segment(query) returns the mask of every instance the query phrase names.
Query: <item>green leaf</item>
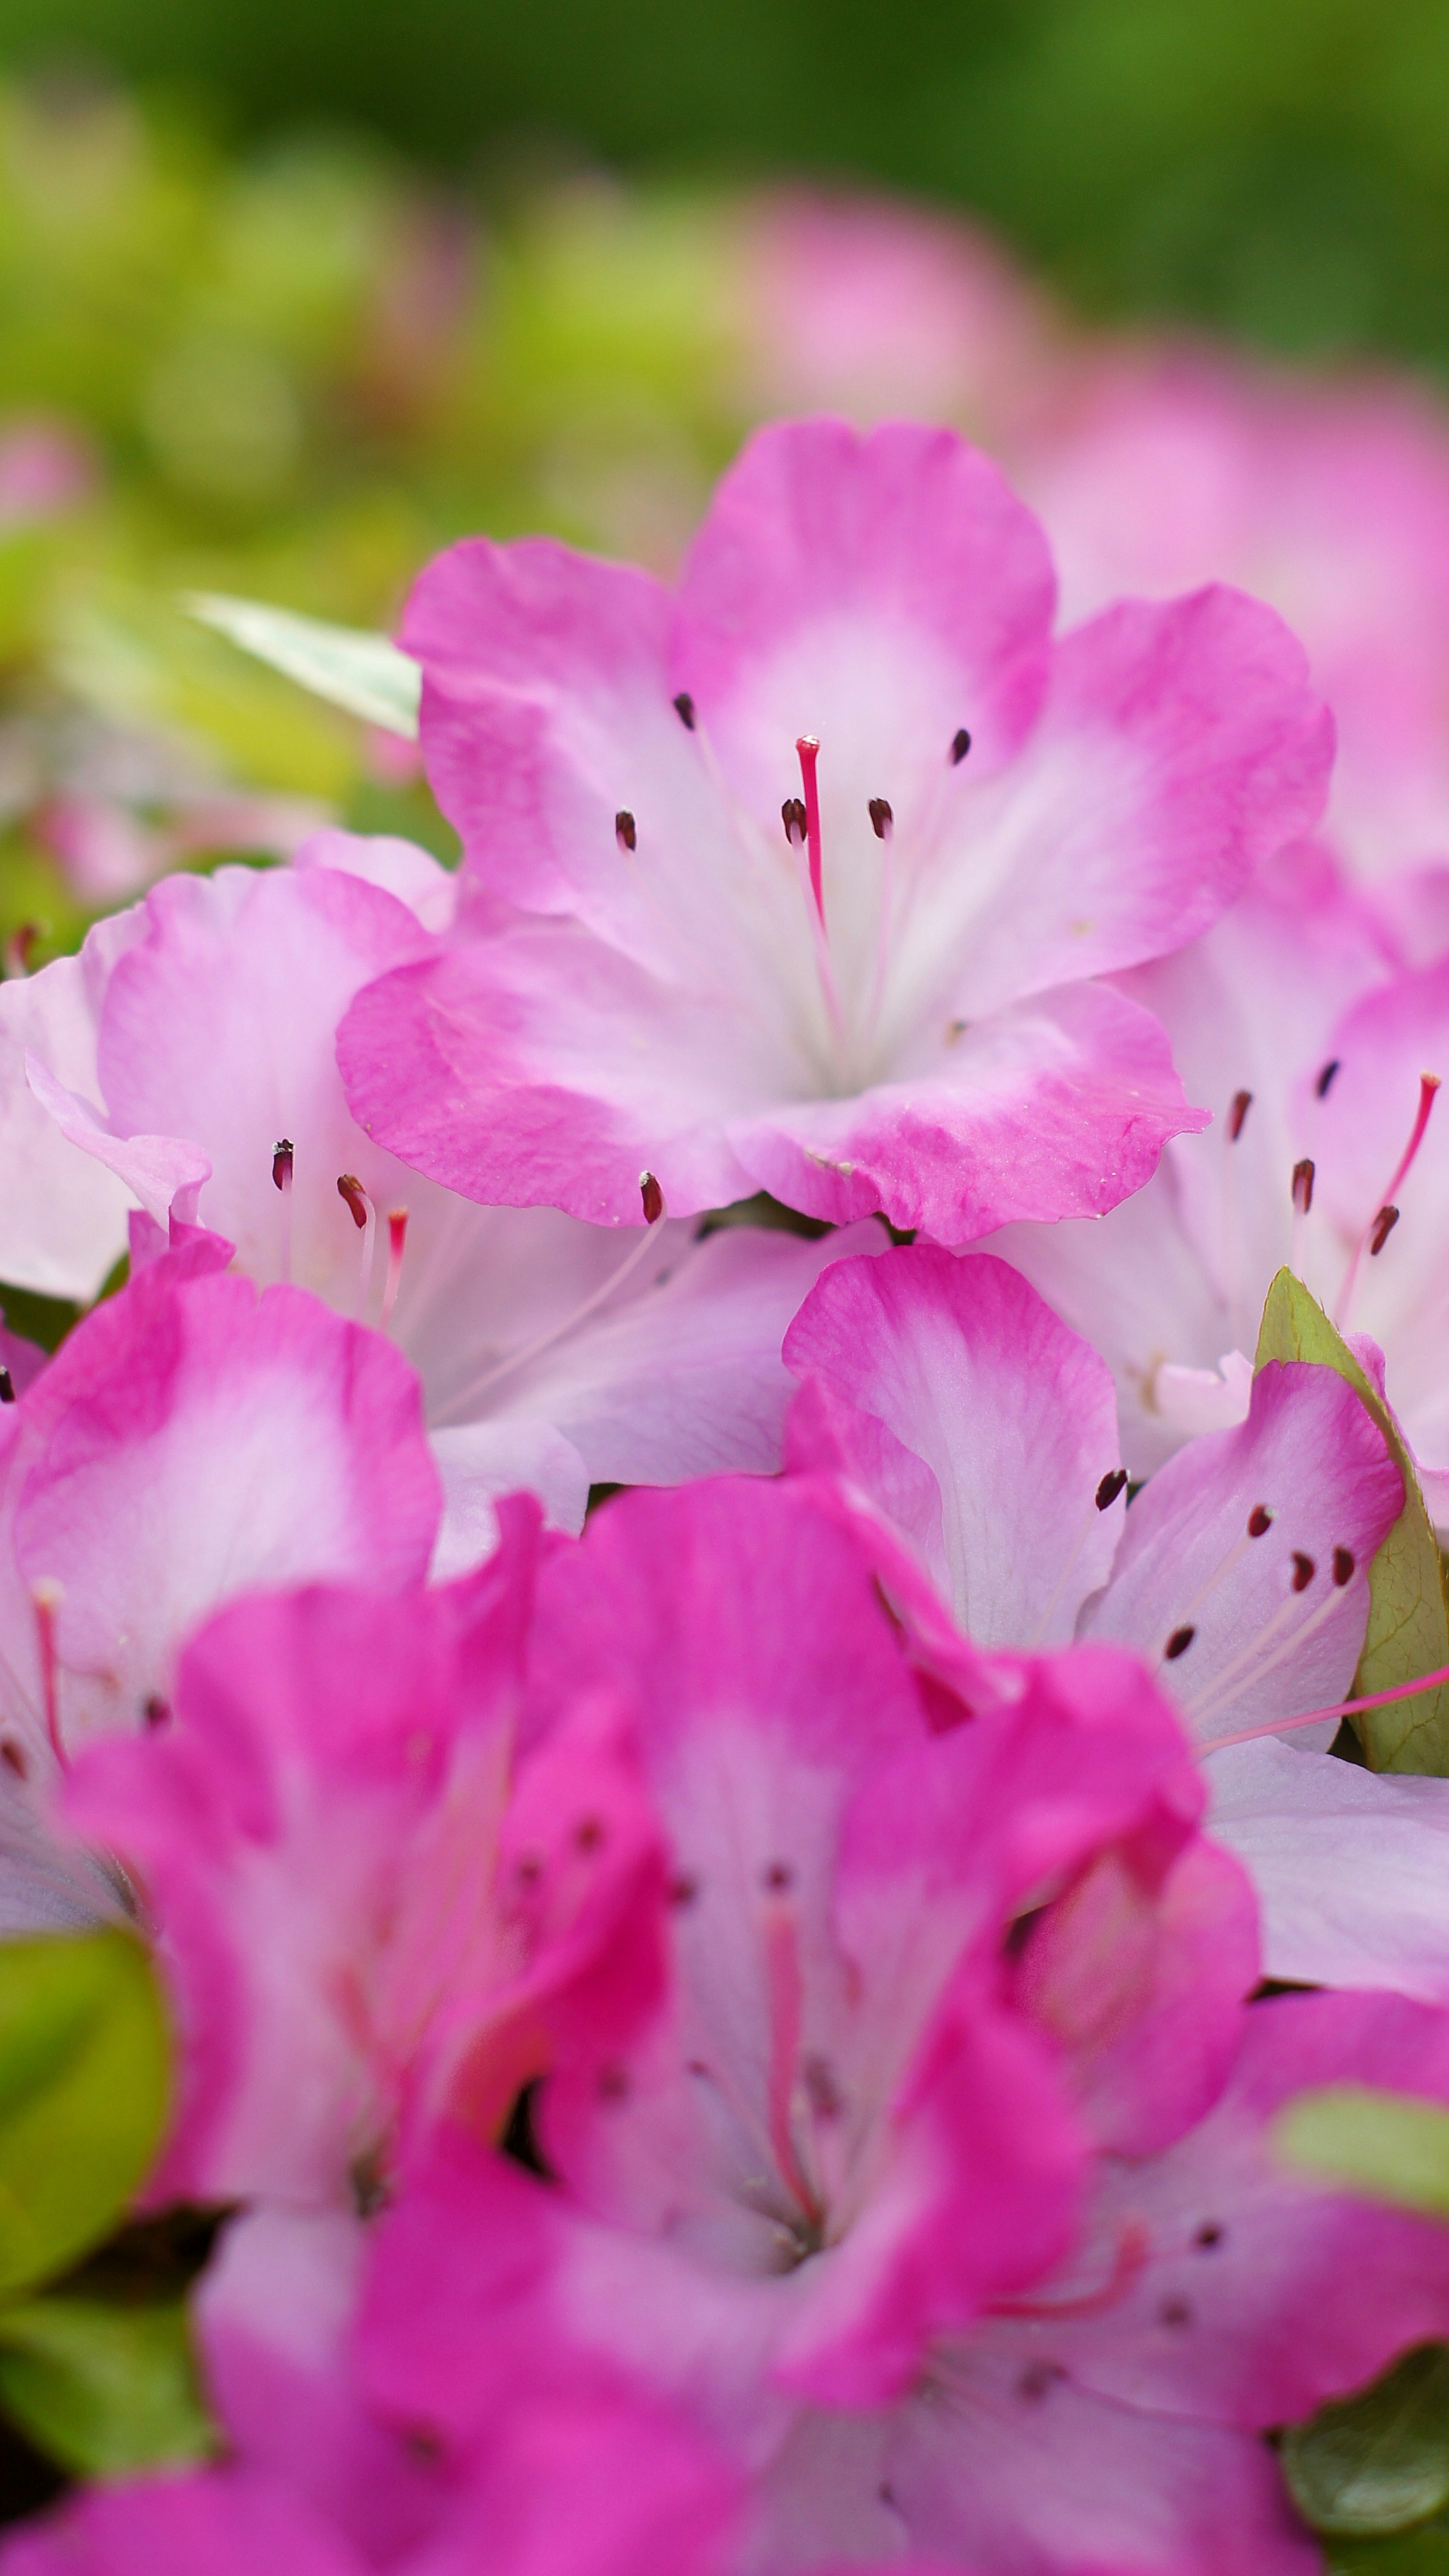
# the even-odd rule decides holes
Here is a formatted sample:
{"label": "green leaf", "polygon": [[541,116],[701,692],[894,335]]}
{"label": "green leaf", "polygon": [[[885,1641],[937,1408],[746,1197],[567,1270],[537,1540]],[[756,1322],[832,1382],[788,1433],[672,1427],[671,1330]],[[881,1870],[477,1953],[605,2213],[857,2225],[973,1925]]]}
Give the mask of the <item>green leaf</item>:
{"label": "green leaf", "polygon": [[205,2457],[217,2449],[217,2437],[200,2396],[184,2304],[169,2302],[124,2307],[60,2295],[0,2310],[0,2405],[34,2445],[75,2476],[108,2477]]}
{"label": "green leaf", "polygon": [[417,737],[422,675],[418,664],[384,636],[331,624],[280,608],[218,594],[187,594],[182,603],[188,614],[323,698],[374,725],[412,740]]}
{"label": "green leaf", "polygon": [[1274,2147],[1286,2160],[1325,2179],[1342,2183],[1373,2198],[1449,2220],[1449,2111],[1419,2099],[1356,2085],[1343,2085],[1301,2094],[1287,2106],[1274,2125]]}
{"label": "green leaf", "polygon": [[[1370,1570],[1370,1608],[1365,1642],[1350,1696],[1366,1696],[1449,1664],[1449,1619],[1442,1560],[1413,1465],[1391,1414],[1321,1307],[1286,1267],[1274,1279],[1265,1305],[1256,1358],[1257,1368],[1270,1361],[1307,1361],[1331,1367],[1351,1384],[1385,1437],[1404,1482],[1405,1507],[1377,1551]],[[1353,1721],[1373,1769],[1449,1774],[1449,1683],[1360,1715]]]}
{"label": "green leaf", "polygon": [[1330,2576],[1449,2576],[1449,2527],[1440,2520],[1391,2537],[1335,2537],[1328,2548],[1326,2564]]}
{"label": "green leaf", "polygon": [[146,1953],[138,1941],[120,1930],[0,1941],[0,2297],[8,2296],[60,2271],[109,2234],[148,2169],[162,2132],[169,2101],[169,2040],[164,2008]]}
{"label": "green leaf", "polygon": [[1292,2427],[1283,2435],[1280,2456],[1285,2478],[1297,2509],[1318,2531],[1340,2534],[1392,2533],[1428,2519],[1449,2504],[1449,2349],[1433,2344],[1408,2353],[1368,2391],[1323,2408],[1305,2424]]}

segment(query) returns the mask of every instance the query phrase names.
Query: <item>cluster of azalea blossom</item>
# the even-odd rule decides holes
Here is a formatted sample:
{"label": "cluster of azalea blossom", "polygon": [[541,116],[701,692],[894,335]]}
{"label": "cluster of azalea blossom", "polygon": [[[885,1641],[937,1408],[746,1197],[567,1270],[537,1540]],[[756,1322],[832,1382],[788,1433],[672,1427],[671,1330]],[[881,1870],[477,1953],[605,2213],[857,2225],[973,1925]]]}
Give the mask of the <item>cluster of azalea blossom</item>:
{"label": "cluster of azalea blossom", "polygon": [[[1449,1783],[1413,1767],[1438,1672],[1363,1689],[1377,1563],[1408,1515],[1449,1526],[1449,1113],[1449,735],[1418,734],[1364,607],[1362,659],[1225,582],[1173,587],[1188,532],[1142,465],[1205,389],[1116,387],[1035,482],[1085,617],[1059,622],[1049,535],[991,462],[947,430],[812,419],[762,430],[725,476],[676,586],[543,540],[461,543],[420,575],[400,639],[422,670],[421,745],[463,862],[327,830],[282,866],[169,877],[62,960],[0,987],[1,1277],[90,1307],[52,1359],[7,1334],[0,1388],[0,1926],[132,1922],[155,1952],[177,2033],[177,2100],[145,2202],[229,2212],[194,2308],[221,2463],[87,2490],[0,2549],[3,2575],[778,2576],[864,2564],[993,2576],[1308,2576],[1322,2563],[1265,2439],[1449,2330],[1449,2230],[1308,2178],[1274,2148],[1278,2112],[1307,2087],[1371,2083],[1449,2103]],[[1345,1365],[1258,1354],[1263,1302],[1285,1267],[1305,1284]],[[1358,1759],[1348,1714],[1406,1713]],[[1348,460],[1373,483],[1373,422]]]}

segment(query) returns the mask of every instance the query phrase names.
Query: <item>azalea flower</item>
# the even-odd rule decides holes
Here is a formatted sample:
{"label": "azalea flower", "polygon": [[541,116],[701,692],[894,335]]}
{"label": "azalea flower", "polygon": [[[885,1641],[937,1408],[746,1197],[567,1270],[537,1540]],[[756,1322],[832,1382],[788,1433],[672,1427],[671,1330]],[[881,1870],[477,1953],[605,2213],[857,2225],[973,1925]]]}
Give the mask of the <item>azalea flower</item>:
{"label": "azalea flower", "polygon": [[1016,449],[1016,472],[1053,539],[1068,616],[1085,617],[1122,594],[1163,598],[1208,581],[1227,580],[1274,604],[1301,638],[1336,721],[1339,746],[1327,823],[1335,848],[1363,875],[1449,852],[1449,744],[1443,712],[1449,677],[1449,433],[1442,410],[1419,386],[1363,378],[1331,387],[1200,351],[1124,349],[1090,354],[1059,381],[1056,417]]}
{"label": "azalea flower", "polygon": [[[1423,1777],[1379,1777],[1326,1755],[1337,1718],[1304,1729],[1301,1718],[1343,1700],[1364,1645],[1371,1560],[1403,1505],[1403,1481],[1364,1405],[1332,1369],[1272,1362],[1254,1376],[1243,1425],[1192,1439],[1127,1503],[1110,1370],[1004,1262],[917,1248],[826,1272],[790,1330],[785,1355],[803,1385],[786,1437],[797,1468],[841,1474],[851,1494],[902,1538],[951,1616],[977,1649],[1028,1648],[1092,1636],[1138,1650],[1172,1700],[1203,1761],[1214,1833],[1250,1868],[1263,1909],[1266,1965],[1275,1978],[1449,1999],[1449,1928],[1442,1897],[1449,1842],[1449,1783]],[[943,1643],[927,1611],[923,1627],[938,1658]]]}
{"label": "azalea flower", "polygon": [[1173,1141],[1147,1190],[1095,1226],[1010,1227],[991,1241],[1114,1366],[1122,1408],[1124,1454],[1134,1474],[1146,1473],[1188,1433],[1242,1419],[1261,1309],[1275,1272],[1287,1263],[1304,1280],[1383,1385],[1413,1451],[1433,1516],[1449,1524],[1449,1377],[1442,1362],[1449,1311],[1443,1219],[1449,1163],[1449,1121],[1436,1101],[1441,1074],[1449,1072],[1449,968],[1440,962],[1398,971],[1382,924],[1309,853],[1274,871],[1196,946],[1129,979],[1167,1029],[1187,1080],[1214,1113],[1209,1133]]}
{"label": "azalea flower", "polygon": [[1176,948],[1210,924],[1270,852],[1308,828],[1324,794],[1331,735],[1293,642],[1267,610],[1220,588],[1160,608],[1128,603],[1053,645],[1053,580],[1043,535],[988,462],[945,432],[812,421],[762,431],[724,479],[673,596],[642,573],[588,560],[546,540],[456,546],[420,577],[401,638],[423,668],[422,737],[431,785],[466,845],[458,922],[441,954],[402,965],[357,997],[339,1032],[339,1060],[359,1124],[409,1164],[487,1204],[547,1200],[600,1223],[638,1223],[638,1172],[651,1170],[679,1215],[766,1191],[819,1219],[886,1216],[955,1244],[1013,1218],[1099,1214],[1147,1179],[1167,1137],[1196,1125],[1154,1020],[1095,978]]}
{"label": "azalea flower", "polygon": [[805,1483],[793,1489],[711,1487],[610,1505],[579,1550],[544,1565],[534,1656],[535,1722],[631,1672],[642,1762],[670,1835],[677,1883],[666,2011],[607,2066],[545,2083],[535,2131],[557,2185],[548,2191],[445,2126],[380,2225],[362,2305],[359,2372],[372,2407],[465,2465],[506,2390],[528,2385],[530,2351],[563,2395],[618,2367],[698,2418],[749,2470],[752,2514],[736,2564],[754,2572],[920,2553],[953,2568],[1213,2571],[1228,2563],[1301,2576],[1318,2565],[1257,2435],[1362,2379],[1449,2314],[1449,2242],[1437,2228],[1305,2185],[1274,2164],[1265,2129],[1288,2092],[1328,2080],[1400,2081],[1435,2098],[1449,2088],[1449,2025],[1434,2011],[1393,1998],[1310,1998],[1244,2009],[1258,1972],[1252,1903],[1236,1866],[1195,1833],[1202,1792],[1176,1723],[1139,1664],[1101,1647],[1017,1665],[1015,1699],[934,1735],[909,1706],[909,1660],[864,1577],[870,1560]]}
{"label": "azalea flower", "polygon": [[297,868],[176,877],[90,935],[81,954],[0,989],[0,1128],[18,1183],[0,1218],[0,1275],[54,1294],[91,1298],[127,1242],[128,1209],[161,1226],[198,1219],[234,1247],[236,1266],[261,1284],[291,1281],[393,1338],[418,1369],[450,1511],[440,1567],[457,1571],[493,1542],[492,1497],[524,1484],[538,1492],[559,1524],[580,1526],[591,1482],[651,1482],[719,1468],[773,1470],[789,1385],[778,1352],[784,1327],[831,1248],[751,1227],[729,1227],[701,1242],[652,1203],[650,1239],[627,1246],[550,1208],[486,1211],[413,1173],[371,1142],[350,1117],[334,1062],[335,1024],[358,988],[400,960],[432,956],[454,900],[454,880],[421,850],[334,834],[314,840]]}

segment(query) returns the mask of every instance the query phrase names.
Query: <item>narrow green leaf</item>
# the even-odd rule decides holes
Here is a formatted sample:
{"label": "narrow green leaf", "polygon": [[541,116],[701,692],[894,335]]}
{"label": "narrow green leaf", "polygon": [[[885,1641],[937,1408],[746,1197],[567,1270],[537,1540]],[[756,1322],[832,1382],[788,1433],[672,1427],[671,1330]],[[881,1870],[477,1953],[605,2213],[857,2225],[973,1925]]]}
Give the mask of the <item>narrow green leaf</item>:
{"label": "narrow green leaf", "polygon": [[1426,2345],[1403,2356],[1370,2390],[1320,2409],[1307,2423],[1288,2429],[1279,2452],[1285,2478],[1298,2511],[1320,2532],[1344,2534],[1394,2533],[1430,2518],[1449,2504],[1449,2349]]}
{"label": "narrow green leaf", "polygon": [[187,613],[309,690],[371,724],[413,740],[417,736],[421,686],[420,666],[383,635],[330,624],[292,611],[218,594],[187,594],[181,602]]}
{"label": "narrow green leaf", "polygon": [[63,2296],[0,2309],[0,2404],[35,2446],[75,2476],[112,2477],[207,2456],[217,2448],[217,2437],[201,2398],[183,2303],[170,2302],[122,2307]]}
{"label": "narrow green leaf", "polygon": [[1370,2197],[1449,2220],[1449,2111],[1419,2099],[1356,2085],[1342,2085],[1305,2093],[1292,2100],[1274,2125],[1274,2149],[1289,2162],[1324,2179],[1341,2183]]}
{"label": "narrow green leaf", "polygon": [[67,2267],[110,2233],[146,2173],[162,2132],[169,2098],[169,2042],[164,2008],[145,1950],[129,1933],[108,1929],[0,1942],[0,2297],[12,2295]]}
{"label": "narrow green leaf", "polygon": [[[1313,1362],[1331,1367],[1351,1384],[1383,1433],[1404,1481],[1405,1507],[1377,1551],[1370,1570],[1370,1609],[1364,1647],[1350,1696],[1367,1696],[1449,1664],[1449,1619],[1442,1560],[1413,1465],[1393,1419],[1356,1359],[1308,1290],[1285,1267],[1274,1279],[1265,1305],[1256,1358],[1258,1368],[1272,1360]],[[1358,1716],[1354,1721],[1372,1769],[1449,1774],[1449,1683]]]}

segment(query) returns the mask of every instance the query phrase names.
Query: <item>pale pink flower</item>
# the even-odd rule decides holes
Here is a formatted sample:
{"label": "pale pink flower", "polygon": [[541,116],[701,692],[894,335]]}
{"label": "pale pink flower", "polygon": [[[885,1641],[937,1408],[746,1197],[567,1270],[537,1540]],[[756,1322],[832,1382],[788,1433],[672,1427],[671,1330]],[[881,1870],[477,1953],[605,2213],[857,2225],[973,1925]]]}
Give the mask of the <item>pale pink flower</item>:
{"label": "pale pink flower", "polygon": [[443,1183],[485,1202],[548,1200],[602,1223],[638,1223],[638,1172],[653,1171],[679,1214],[767,1190],[827,1221],[873,1213],[959,1243],[1010,1217],[1100,1213],[1146,1180],[1167,1137],[1195,1125],[1154,1020],[1095,978],[1177,947],[1216,917],[1260,861],[1311,823],[1324,791],[1330,734],[1295,645],[1269,611],[1220,588],[1160,608],[1129,604],[1052,644],[1053,577],[1041,532],[988,462],[947,433],[889,426],[864,440],[836,421],[762,431],[722,483],[676,590],[541,540],[459,545],[421,576],[401,638],[424,667],[423,742],[432,786],[466,844],[459,921],[443,954],[401,966],[357,998],[342,1025],[338,1053],[355,1115],[376,1140]]}

